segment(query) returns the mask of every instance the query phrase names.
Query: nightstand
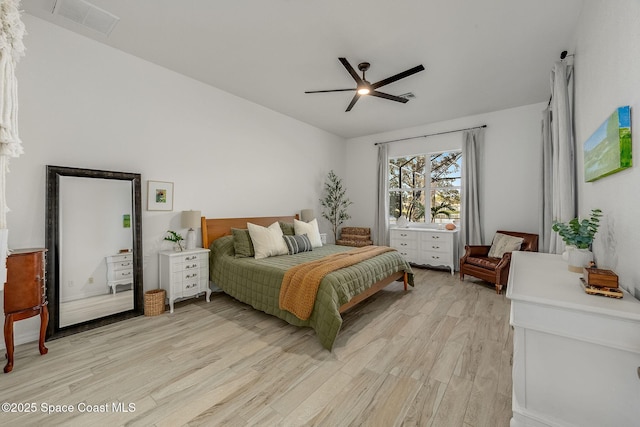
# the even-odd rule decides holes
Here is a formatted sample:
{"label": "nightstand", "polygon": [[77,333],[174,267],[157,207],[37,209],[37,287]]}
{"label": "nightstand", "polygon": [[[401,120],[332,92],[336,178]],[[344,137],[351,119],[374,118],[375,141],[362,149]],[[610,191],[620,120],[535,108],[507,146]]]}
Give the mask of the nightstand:
{"label": "nightstand", "polygon": [[211,292],[209,285],[209,264],[208,260],[210,249],[198,248],[191,250],[185,250],[180,252],[172,251],[164,251],[159,253],[159,273],[160,287],[166,291],[171,313],[174,311],[174,301],[186,298],[194,297],[206,291],[206,299],[209,303]]}
{"label": "nightstand", "polygon": [[107,271],[107,284],[111,289],[111,293],[115,294],[117,285],[129,285],[131,290],[133,290],[133,252],[127,252],[106,257]]}

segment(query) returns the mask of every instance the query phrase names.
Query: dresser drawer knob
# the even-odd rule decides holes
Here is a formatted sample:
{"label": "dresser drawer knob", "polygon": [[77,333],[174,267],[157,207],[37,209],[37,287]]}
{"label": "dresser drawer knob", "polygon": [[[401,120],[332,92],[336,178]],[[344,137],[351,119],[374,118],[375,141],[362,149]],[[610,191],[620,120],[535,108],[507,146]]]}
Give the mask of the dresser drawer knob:
{"label": "dresser drawer knob", "polygon": [[439,249],[439,246],[432,246],[432,249]]}

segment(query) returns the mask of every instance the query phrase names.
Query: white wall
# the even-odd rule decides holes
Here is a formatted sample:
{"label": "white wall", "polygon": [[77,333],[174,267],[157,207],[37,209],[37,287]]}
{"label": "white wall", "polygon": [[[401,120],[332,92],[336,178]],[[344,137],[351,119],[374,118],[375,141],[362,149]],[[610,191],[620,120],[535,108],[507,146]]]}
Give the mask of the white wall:
{"label": "white wall", "polygon": [[[497,229],[538,233],[539,215],[540,122],[542,110],[547,106],[543,103],[473,116],[392,132],[347,140],[346,183],[348,197],[354,202],[349,211],[352,217],[348,225],[374,227],[376,204],[377,147],[373,143],[482,125],[486,124],[481,178],[484,184],[481,193],[484,240],[488,245]],[[432,152],[460,148],[462,143],[462,133],[451,134],[391,143],[390,156]]]}
{"label": "white wall", "polygon": [[[7,176],[7,199],[11,211],[7,216],[10,248],[45,247],[45,165],[53,165],[141,173],[143,182],[143,210],[144,290],[158,287],[157,251],[172,247],[161,239],[167,229],[180,230],[180,211],[189,209],[200,210],[207,217],[291,215],[306,207],[320,211],[318,202],[326,175],[331,168],[341,175],[344,167],[344,139],[73,33],[26,14],[23,18],[28,34],[25,38],[26,55],[18,65],[20,128],[26,154],[11,162],[11,171]],[[174,181],[174,212],[146,212],[146,180]],[[35,339],[38,334],[36,318],[15,323],[16,343]],[[321,228],[329,229],[321,220]]]}
{"label": "white wall", "polygon": [[[578,168],[578,191],[580,216],[587,216],[592,208],[603,209],[604,216],[593,246],[595,257],[599,267],[612,269],[618,274],[621,285],[628,290],[635,290],[635,297],[640,299],[640,270],[638,264],[640,253],[640,229],[639,225],[640,203],[638,189],[640,185],[640,152],[638,148],[640,141],[640,30],[640,2],[636,0],[586,0],[580,17],[577,32],[577,43],[574,60],[576,81],[575,110],[575,120]],[[591,183],[584,183],[583,143],[618,106],[631,105],[633,167]]]}

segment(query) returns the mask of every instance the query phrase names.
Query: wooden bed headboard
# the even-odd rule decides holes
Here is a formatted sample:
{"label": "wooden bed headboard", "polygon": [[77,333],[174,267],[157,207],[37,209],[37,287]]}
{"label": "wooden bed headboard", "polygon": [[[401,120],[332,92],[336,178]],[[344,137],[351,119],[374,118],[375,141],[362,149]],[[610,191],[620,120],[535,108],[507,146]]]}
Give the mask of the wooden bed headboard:
{"label": "wooden bed headboard", "polygon": [[221,237],[232,234],[231,230],[232,228],[247,229],[247,222],[267,227],[277,221],[293,223],[295,219],[300,219],[297,214],[293,216],[267,217],[239,218],[207,219],[205,216],[201,217],[201,227],[203,247],[208,249],[213,241]]}

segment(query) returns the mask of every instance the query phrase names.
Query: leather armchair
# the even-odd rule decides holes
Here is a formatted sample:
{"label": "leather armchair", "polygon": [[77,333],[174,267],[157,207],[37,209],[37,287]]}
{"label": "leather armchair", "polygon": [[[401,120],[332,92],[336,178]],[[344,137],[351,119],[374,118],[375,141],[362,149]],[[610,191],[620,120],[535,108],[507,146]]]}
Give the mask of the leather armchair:
{"label": "leather armchair", "polygon": [[[460,260],[460,280],[464,280],[465,274],[473,276],[494,284],[495,284],[496,291],[499,295],[504,287],[507,283],[510,265],[511,256],[511,252],[506,252],[502,258],[488,257],[491,245],[465,245],[465,253]],[[538,252],[538,235],[534,234],[499,230],[498,233],[524,238],[520,250]]]}

